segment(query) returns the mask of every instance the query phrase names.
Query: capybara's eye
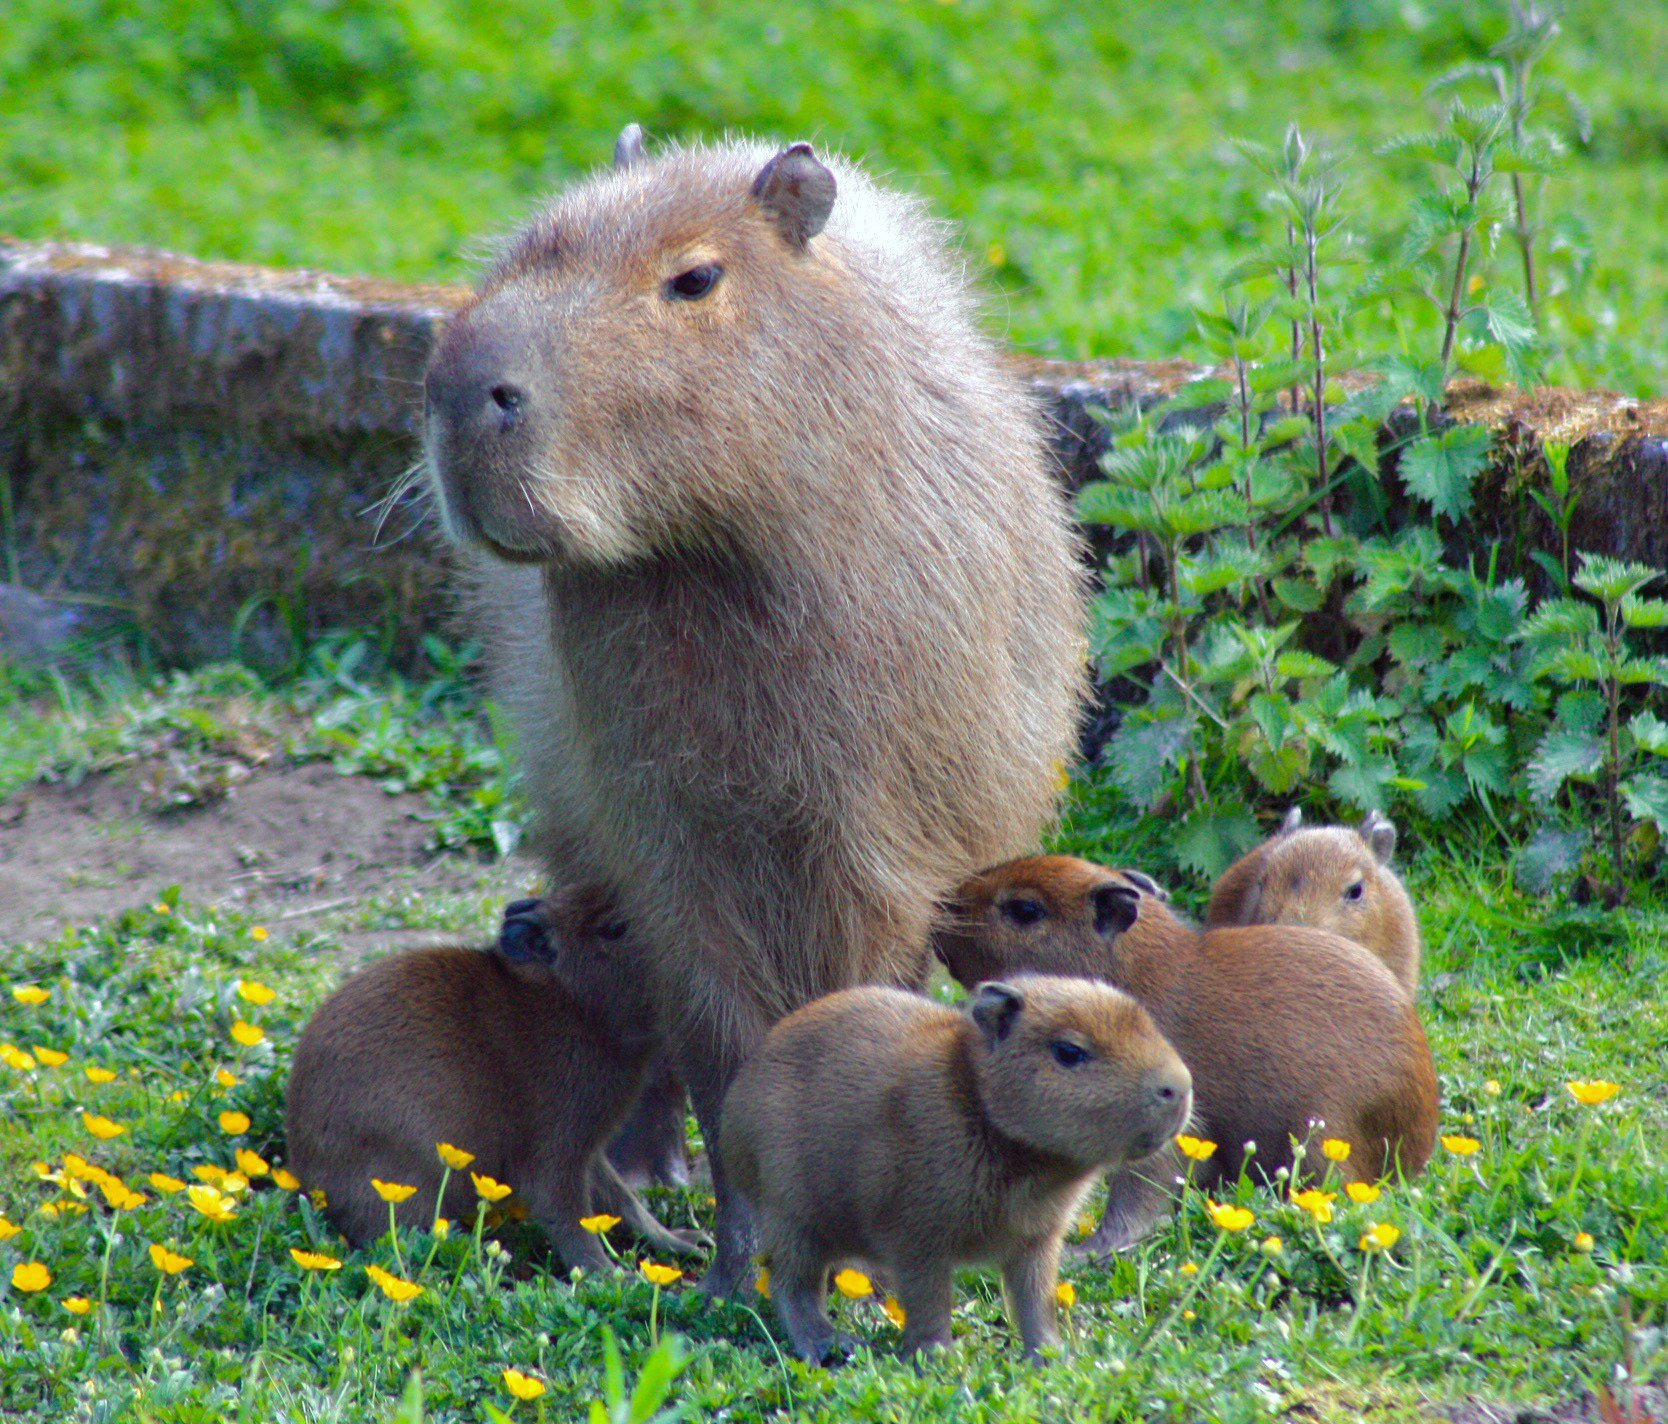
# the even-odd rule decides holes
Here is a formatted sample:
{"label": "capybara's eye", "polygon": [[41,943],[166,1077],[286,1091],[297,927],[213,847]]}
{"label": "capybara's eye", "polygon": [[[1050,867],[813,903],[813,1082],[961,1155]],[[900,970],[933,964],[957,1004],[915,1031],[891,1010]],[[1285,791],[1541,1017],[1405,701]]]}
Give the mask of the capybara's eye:
{"label": "capybara's eye", "polygon": [[1001,905],[1001,912],[1012,922],[1021,926],[1029,926],[1035,924],[1045,918],[1047,913],[1046,907],[1040,902],[1030,899],[1019,898],[1006,901]]}
{"label": "capybara's eye", "polygon": [[1064,1068],[1073,1068],[1086,1062],[1090,1056],[1089,1051],[1081,1045],[1065,1040],[1056,1040],[1049,1045],[1053,1058]]}
{"label": "capybara's eye", "polygon": [[667,282],[667,292],[671,298],[679,300],[699,300],[708,294],[716,284],[722,274],[722,268],[714,263],[692,268],[673,277]]}
{"label": "capybara's eye", "polygon": [[1360,900],[1364,893],[1364,882],[1358,880],[1349,885],[1344,892],[1344,898],[1352,902]]}
{"label": "capybara's eye", "polygon": [[615,918],[605,920],[596,926],[595,933],[598,938],[604,940],[618,940],[626,934],[628,927],[627,922],[622,919]]}

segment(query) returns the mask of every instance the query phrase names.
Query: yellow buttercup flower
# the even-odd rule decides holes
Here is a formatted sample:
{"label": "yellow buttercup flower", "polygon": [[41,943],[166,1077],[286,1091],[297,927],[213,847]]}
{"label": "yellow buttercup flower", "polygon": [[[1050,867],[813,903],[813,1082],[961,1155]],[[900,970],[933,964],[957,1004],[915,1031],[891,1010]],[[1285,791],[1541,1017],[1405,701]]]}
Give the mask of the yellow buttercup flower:
{"label": "yellow buttercup flower", "polygon": [[257,981],[239,979],[236,993],[241,998],[254,1006],[263,1006],[272,1002],[276,996],[275,991],[269,987]]}
{"label": "yellow buttercup flower", "polygon": [[1441,1139],[1442,1144],[1449,1152],[1462,1156],[1472,1155],[1477,1152],[1481,1144],[1477,1139],[1456,1135],[1443,1135]]}
{"label": "yellow buttercup flower", "polygon": [[432,1225],[432,1233],[438,1240],[444,1240],[449,1237],[451,1230],[451,1224],[448,1219],[441,1217],[435,1219]]}
{"label": "yellow buttercup flower", "polygon": [[422,1293],[424,1288],[420,1285],[403,1279],[375,1265],[369,1265],[364,1268],[369,1276],[387,1297],[397,1302],[408,1302]]}
{"label": "yellow buttercup flower", "polygon": [[1322,1141],[1321,1146],[1322,1155],[1329,1161],[1340,1162],[1348,1159],[1352,1147],[1348,1141],[1334,1138],[1329,1138]]}
{"label": "yellow buttercup flower", "polygon": [[269,937],[269,931],[265,926],[259,925],[251,927],[249,931],[250,938],[258,942],[265,942]]}
{"label": "yellow buttercup flower", "polygon": [[51,991],[34,984],[13,985],[11,992],[15,1001],[24,1006],[38,1006],[48,1001]]}
{"label": "yellow buttercup flower", "polygon": [[1387,1224],[1373,1224],[1360,1239],[1358,1248],[1364,1252],[1387,1250],[1395,1245],[1401,1234],[1399,1227]]}
{"label": "yellow buttercup flower", "polygon": [[1351,1201],[1357,1204],[1369,1204],[1379,1199],[1382,1193],[1382,1188],[1376,1185],[1359,1182],[1351,1182],[1346,1185],[1345,1190]]}
{"label": "yellow buttercup flower", "polygon": [[78,1296],[66,1297],[62,1302],[63,1307],[72,1314],[78,1316],[84,1316],[90,1311],[92,1304],[89,1298]]}
{"label": "yellow buttercup flower", "polygon": [[648,1261],[644,1261],[639,1264],[639,1270],[645,1279],[657,1286],[667,1286],[681,1279],[682,1272],[676,1268]]}
{"label": "yellow buttercup flower", "polygon": [[99,1183],[100,1190],[109,1205],[118,1210],[132,1210],[145,1203],[148,1198],[130,1189],[118,1177],[107,1177]]}
{"label": "yellow buttercup flower", "polygon": [[907,1322],[906,1312],[900,1302],[894,1297],[889,1295],[883,1300],[881,1308],[888,1319],[896,1328],[903,1329]]}
{"label": "yellow buttercup flower", "polygon": [[4,1216],[0,1214],[0,1243],[8,1240],[20,1233],[23,1228],[11,1222]]}
{"label": "yellow buttercup flower", "polygon": [[1595,1239],[1590,1233],[1583,1231],[1577,1233],[1574,1238],[1573,1244],[1576,1251],[1585,1254],[1593,1252],[1595,1244]]}
{"label": "yellow buttercup flower", "polygon": [[14,1289],[26,1293],[34,1293],[44,1290],[50,1285],[52,1278],[51,1272],[45,1264],[38,1262],[24,1262],[15,1266],[11,1276],[11,1284]]}
{"label": "yellow buttercup flower", "polygon": [[1200,1161],[1208,1159],[1218,1148],[1215,1142],[1180,1133],[1175,1139],[1178,1146],[1185,1156],[1193,1160]]}
{"label": "yellow buttercup flower", "polygon": [[1181,1319],[1186,1322],[1190,1323],[1196,1320],[1197,1316],[1195,1311],[1191,1309],[1184,1309],[1181,1314]]}
{"label": "yellow buttercup flower", "polygon": [[269,1174],[269,1165],[266,1160],[251,1150],[239,1147],[234,1154],[240,1172],[250,1179],[256,1178]]}
{"label": "yellow buttercup flower", "polygon": [[228,1090],[236,1086],[241,1079],[224,1068],[216,1069],[215,1080],[220,1087]]}
{"label": "yellow buttercup flower", "polygon": [[1196,1262],[1189,1261],[1184,1263],[1178,1268],[1181,1274],[1186,1277],[1192,1277],[1198,1275],[1199,1267]]}
{"label": "yellow buttercup flower", "polygon": [[176,1194],[185,1188],[186,1182],[160,1172],[149,1173],[148,1181],[156,1190],[166,1195]]}
{"label": "yellow buttercup flower", "polygon": [[85,1075],[89,1081],[97,1085],[107,1084],[115,1080],[116,1075],[114,1071],[99,1066],[89,1065],[84,1068]]}
{"label": "yellow buttercup flower", "polygon": [[149,1247],[150,1258],[157,1270],[169,1275],[178,1275],[195,1263],[193,1259],[173,1252],[162,1245],[153,1243]]}
{"label": "yellow buttercup flower", "polygon": [[108,1179],[110,1174],[90,1163],[85,1159],[74,1153],[65,1153],[63,1157],[63,1174],[73,1180],[97,1181],[103,1178]]}
{"label": "yellow buttercup flower", "polygon": [[479,1196],[488,1202],[497,1202],[510,1195],[512,1189],[509,1185],[501,1183],[489,1176],[471,1173],[471,1179]]}
{"label": "yellow buttercup flower", "polygon": [[513,1368],[507,1368],[501,1373],[505,1387],[516,1399],[530,1401],[538,1398],[546,1393],[547,1386],[537,1379]]}
{"label": "yellow buttercup flower", "polygon": [[1264,1256],[1271,1258],[1281,1255],[1283,1251],[1283,1243],[1281,1238],[1275,1234],[1263,1239],[1258,1248]]}
{"label": "yellow buttercup flower", "polygon": [[622,1220],[616,1216],[600,1214],[580,1219],[579,1223],[586,1232],[599,1235],[607,1233]]}
{"label": "yellow buttercup flower", "polygon": [[1496,1098],[1500,1096],[1502,1088],[1498,1080],[1488,1079],[1482,1084],[1482,1090],[1485,1096],[1492,1098]]}
{"label": "yellow buttercup flower", "polygon": [[227,1173],[224,1169],[214,1164],[205,1163],[194,1166],[191,1170],[193,1175],[202,1181],[219,1187],[226,1179]]}
{"label": "yellow buttercup flower", "polygon": [[1057,1283],[1056,1294],[1056,1299],[1059,1306],[1068,1309],[1074,1307],[1076,1302],[1076,1293],[1074,1284],[1068,1280]]}
{"label": "yellow buttercup flower", "polygon": [[115,1122],[106,1116],[84,1113],[80,1117],[86,1130],[99,1140],[108,1140],[120,1135],[126,1131],[126,1127]]}
{"label": "yellow buttercup flower", "polygon": [[245,1047],[252,1047],[262,1042],[265,1037],[265,1030],[240,1018],[231,1025],[230,1033],[235,1042]]}
{"label": "yellow buttercup flower", "polygon": [[166,1100],[170,1103],[177,1103],[186,1101],[190,1095],[183,1089],[179,1089],[172,1092],[168,1095]]}
{"label": "yellow buttercup flower", "polygon": [[274,1168],[271,1174],[274,1184],[285,1190],[294,1191],[299,1190],[301,1185],[299,1179],[285,1168]]}
{"label": "yellow buttercup flower", "polygon": [[41,1045],[33,1045],[33,1055],[39,1063],[50,1068],[61,1066],[68,1060],[69,1055],[65,1052]]}
{"label": "yellow buttercup flower", "polygon": [[1573,1081],[1566,1082],[1566,1088],[1579,1104],[1590,1106],[1600,1104],[1615,1096],[1620,1090],[1618,1084],[1604,1080],[1596,1080],[1591,1082]]}
{"label": "yellow buttercup flower", "polygon": [[299,1248],[292,1247],[289,1252],[296,1264],[308,1271],[327,1272],[338,1270],[343,1265],[340,1260],[325,1254],[307,1251]]}
{"label": "yellow buttercup flower", "polygon": [[396,1204],[404,1201],[414,1195],[417,1190],[416,1186],[385,1182],[373,1177],[371,1183],[377,1194],[386,1202]]}
{"label": "yellow buttercup flower", "polygon": [[321,1211],[325,1209],[328,1204],[327,1196],[323,1188],[314,1188],[308,1194],[308,1199],[314,1209]]}
{"label": "yellow buttercup flower", "polygon": [[233,1220],[235,1213],[235,1202],[214,1187],[206,1185],[192,1185],[185,1190],[190,1203],[198,1212],[214,1222],[223,1223]]}
{"label": "yellow buttercup flower", "polygon": [[36,1060],[28,1053],[9,1043],[0,1044],[0,1060],[17,1072],[24,1073],[33,1071],[37,1065]]}
{"label": "yellow buttercup flower", "polygon": [[151,906],[153,913],[162,916],[166,916],[172,913],[173,907],[168,903],[164,901],[157,901]]}
{"label": "yellow buttercup flower", "polygon": [[458,1171],[466,1169],[475,1159],[475,1155],[456,1147],[449,1143],[442,1142],[436,1144],[437,1154],[445,1166]]}
{"label": "yellow buttercup flower", "polygon": [[248,1115],[239,1111],[229,1110],[219,1113],[217,1120],[218,1124],[223,1133],[230,1135],[236,1135],[246,1132],[251,1125],[251,1120]]}
{"label": "yellow buttercup flower", "polygon": [[1216,1203],[1207,1199],[1207,1210],[1212,1220],[1220,1229],[1231,1232],[1239,1232],[1251,1225],[1255,1217],[1251,1210],[1237,1206]]}
{"label": "yellow buttercup flower", "polygon": [[766,1299],[771,1299],[770,1286],[770,1273],[768,1268],[762,1268],[755,1279],[754,1286],[755,1291]]}
{"label": "yellow buttercup flower", "polygon": [[835,1275],[834,1284],[841,1294],[852,1299],[858,1299],[871,1295],[873,1288],[870,1279],[862,1273],[850,1268],[845,1268]]}
{"label": "yellow buttercup flower", "polygon": [[1334,1214],[1333,1203],[1336,1198],[1336,1193],[1323,1192],[1317,1189],[1310,1189],[1302,1191],[1291,1190],[1289,1196],[1292,1202],[1309,1213],[1318,1223],[1323,1224],[1330,1222]]}

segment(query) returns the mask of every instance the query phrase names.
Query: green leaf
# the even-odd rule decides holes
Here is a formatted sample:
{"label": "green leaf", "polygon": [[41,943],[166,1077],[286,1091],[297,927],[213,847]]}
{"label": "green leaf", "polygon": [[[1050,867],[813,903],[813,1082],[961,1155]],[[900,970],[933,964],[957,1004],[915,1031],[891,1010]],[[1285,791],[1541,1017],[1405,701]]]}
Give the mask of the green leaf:
{"label": "green leaf", "polygon": [[1554,598],[1542,602],[1523,625],[1523,637],[1529,641],[1543,643],[1580,637],[1597,632],[1599,627],[1598,612],[1588,603],[1572,598]]}
{"label": "green leaf", "polygon": [[1593,733],[1599,728],[1605,717],[1607,705],[1603,696],[1596,692],[1583,689],[1577,689],[1560,694],[1555,705],[1555,716],[1559,725],[1573,732]]}
{"label": "green leaf", "polygon": [[1526,893],[1538,895],[1546,893],[1559,877],[1576,869],[1591,842],[1590,832],[1583,829],[1562,829],[1542,825],[1516,857],[1514,869],[1517,882]]}
{"label": "green leaf", "polygon": [[1668,725],[1656,716],[1654,712],[1647,709],[1637,713],[1628,721],[1627,728],[1634,741],[1641,748],[1656,755],[1668,755]]}
{"label": "green leaf", "polygon": [[1563,731],[1553,728],[1543,737],[1528,765],[1527,780],[1532,795],[1539,801],[1551,801],[1568,777],[1590,777],[1603,766],[1604,748],[1600,738],[1591,734]]}
{"label": "green leaf", "polygon": [[1338,670],[1335,665],[1322,658],[1301,650],[1293,650],[1280,654],[1276,661],[1276,669],[1281,677],[1296,679],[1330,676]]}
{"label": "green leaf", "polygon": [[1281,577],[1272,580],[1270,586],[1277,600],[1285,607],[1295,612],[1310,613],[1318,610],[1324,602],[1324,592],[1311,583],[1298,579]]}
{"label": "green leaf", "polygon": [[1193,716],[1179,712],[1157,713],[1142,710],[1131,712],[1109,740],[1102,754],[1114,784],[1130,800],[1145,810],[1156,803],[1165,788],[1169,772],[1190,749],[1195,728]]}
{"label": "green leaf", "polygon": [[408,1377],[400,1402],[395,1411],[390,1417],[390,1424],[423,1424],[424,1416],[424,1397],[421,1376],[417,1370],[413,1370]]}
{"label": "green leaf", "polygon": [[1661,833],[1668,833],[1668,778],[1654,773],[1639,773],[1622,782],[1619,789],[1630,813],[1636,820],[1651,821]]}
{"label": "green leaf", "polygon": [[1334,797],[1363,811],[1383,809],[1387,803],[1386,789],[1395,774],[1395,766],[1387,760],[1374,758],[1357,765],[1337,767],[1328,777],[1328,785]]}
{"label": "green leaf", "polygon": [[1458,522],[1468,512],[1471,504],[1471,485],[1477,474],[1485,468],[1492,443],[1492,434],[1483,426],[1454,426],[1439,434],[1421,439],[1403,452],[1400,468],[1403,480],[1410,492],[1430,503],[1437,514]]}
{"label": "green leaf", "polygon": [[1621,619],[1625,626],[1632,628],[1657,628],[1668,627],[1668,601],[1650,598],[1642,598],[1635,594],[1628,594],[1622,599],[1620,609]]}
{"label": "green leaf", "polygon": [[1442,657],[1448,642],[1439,627],[1430,623],[1409,621],[1397,623],[1390,631],[1387,638],[1388,649],[1393,659],[1405,666],[1416,668]]}
{"label": "green leaf", "polygon": [[1608,604],[1616,604],[1662,576],[1662,571],[1643,564],[1619,560],[1606,556],[1584,551],[1579,554],[1581,565],[1573,580],[1577,587]]}
{"label": "green leaf", "polygon": [[[659,1343],[643,1363],[637,1384],[631,1397],[628,1415],[629,1424],[651,1424],[670,1392],[674,1381],[687,1362],[687,1354],[680,1336],[668,1333]],[[661,1420],[669,1424],[664,1415]]]}
{"label": "green leaf", "polygon": [[1177,862],[1210,880],[1216,878],[1236,859],[1257,844],[1262,838],[1260,827],[1252,814],[1242,806],[1226,812],[1219,807],[1201,806],[1189,814],[1177,830],[1173,844]]}
{"label": "green leaf", "polygon": [[1538,337],[1533,316],[1523,298],[1511,288],[1496,288],[1488,291],[1483,300],[1484,317],[1491,336],[1509,353],[1523,353],[1533,348]]}

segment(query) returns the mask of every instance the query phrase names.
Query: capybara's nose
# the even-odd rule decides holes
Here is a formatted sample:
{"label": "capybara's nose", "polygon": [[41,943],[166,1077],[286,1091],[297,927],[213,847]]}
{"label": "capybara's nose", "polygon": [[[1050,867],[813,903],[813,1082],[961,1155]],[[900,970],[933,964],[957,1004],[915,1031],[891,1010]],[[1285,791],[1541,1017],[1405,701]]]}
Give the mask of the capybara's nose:
{"label": "capybara's nose", "polygon": [[504,342],[476,328],[464,326],[447,333],[428,372],[425,385],[428,413],[452,438],[497,438],[513,434],[529,415],[529,397],[526,385],[517,379]]}
{"label": "capybara's nose", "polygon": [[1162,1111],[1180,1111],[1184,1115],[1190,1104],[1192,1083],[1190,1074],[1184,1065],[1178,1063],[1175,1067],[1157,1070],[1148,1079],[1150,1098],[1155,1107]]}

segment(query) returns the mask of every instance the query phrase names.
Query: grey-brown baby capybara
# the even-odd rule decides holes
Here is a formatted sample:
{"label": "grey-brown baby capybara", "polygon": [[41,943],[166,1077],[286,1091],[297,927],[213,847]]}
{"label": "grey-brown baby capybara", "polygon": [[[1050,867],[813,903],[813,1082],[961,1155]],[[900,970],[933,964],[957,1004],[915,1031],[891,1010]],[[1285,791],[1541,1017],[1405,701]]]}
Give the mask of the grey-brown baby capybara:
{"label": "grey-brown baby capybara", "polygon": [[1028,1354],[1057,1342],[1055,1290],[1062,1238],[1084,1194],[1105,1168],[1151,1155],[1188,1120],[1189,1073],[1148,1015],[1125,994],[1090,980],[1030,976],[977,985],[966,1014],[894,988],[866,987],[828,995],[781,1021],[737,1077],[726,1102],[721,1151],[733,1183],[756,1207],[773,1298],[799,1357],[820,1364],[841,1344],[825,1309],[828,1272],[848,1260],[883,1271],[906,1314],[902,1351],[949,1344],[954,1267],[995,1260]]}
{"label": "grey-brown baby capybara", "polygon": [[[975,868],[1032,846],[1055,806],[1059,762],[1071,754],[1084,681],[1083,575],[1062,492],[1048,470],[1040,418],[1021,376],[979,329],[963,261],[921,203],[812,148],[737,141],[646,151],[635,128],[620,136],[615,166],[562,192],[510,243],[438,342],[426,379],[425,449],[432,489],[463,564],[496,698],[514,723],[533,823],[527,844],[553,880],[607,883],[650,952],[662,1013],[707,1142],[717,1142],[724,1089],[774,1022],[811,999],[857,982],[921,983],[934,904]],[[722,1294],[746,1275],[753,1232],[717,1169],[719,1252],[705,1285]]]}
{"label": "grey-brown baby capybara", "polygon": [[[1305,1170],[1323,1167],[1317,1145],[1327,1137],[1349,1142],[1351,1154],[1336,1168],[1346,1180],[1375,1180],[1398,1167],[1409,1176],[1421,1170],[1434,1147],[1439,1089],[1423,1028],[1406,994],[1382,962],[1352,941],[1303,927],[1263,926],[1199,931],[1118,871],[1062,855],[1010,861],[972,878],[952,902],[933,946],[954,977],[964,984],[1022,972],[1092,975],[1124,989],[1148,1010],[1193,1073],[1196,1133],[1218,1143],[1216,1154],[1193,1170],[1202,1187],[1237,1179],[1253,1142],[1249,1165],[1267,1180],[1294,1164],[1293,1140],[1305,1146]],[[1105,1251],[1135,1240],[1164,1211],[1167,1183],[1134,1171],[1116,1174],[1109,1184],[1108,1209],[1087,1249]]]}
{"label": "grey-brown baby capybara", "polygon": [[419,1189],[394,1209],[402,1227],[432,1222],[443,1171],[436,1144],[447,1143],[475,1155],[467,1171],[453,1172],[441,1213],[467,1217],[478,1202],[470,1172],[509,1184],[570,1268],[607,1269],[611,1262],[579,1220],[598,1211],[615,1215],[657,1249],[691,1255],[699,1246],[662,1226],[618,1178],[601,1150],[630,1107],[658,1039],[652,999],[644,987],[643,954],[605,896],[577,887],[542,901],[543,923],[509,926],[497,949],[437,948],[390,955],[353,974],[311,1017],[295,1050],[285,1107],[289,1165],[307,1189],[324,1189],[329,1220],[356,1246],[388,1230],[388,1205],[372,1188],[372,1178]]}
{"label": "grey-brown baby capybara", "polygon": [[1325,930],[1359,943],[1386,963],[1411,998],[1417,990],[1422,952],[1420,929],[1406,888],[1390,866],[1397,839],[1395,825],[1377,812],[1369,813],[1359,826],[1303,827],[1300,808],[1293,807],[1275,834],[1234,862],[1215,884],[1204,917],[1205,929],[1252,924],[1292,924]]}

